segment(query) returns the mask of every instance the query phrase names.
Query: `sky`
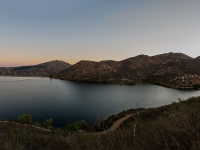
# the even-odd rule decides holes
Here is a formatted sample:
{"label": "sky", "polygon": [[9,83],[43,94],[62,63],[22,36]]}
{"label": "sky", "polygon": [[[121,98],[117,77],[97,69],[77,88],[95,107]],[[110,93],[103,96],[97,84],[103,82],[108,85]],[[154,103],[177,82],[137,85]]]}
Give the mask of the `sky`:
{"label": "sky", "polygon": [[0,0],[0,67],[32,65],[53,60],[62,60],[67,62],[73,64],[81,60],[90,60],[94,61],[109,60],[121,60],[141,54],[152,56],[158,54],[173,52],[180,52],[195,58],[200,55],[200,0],[31,0]]}

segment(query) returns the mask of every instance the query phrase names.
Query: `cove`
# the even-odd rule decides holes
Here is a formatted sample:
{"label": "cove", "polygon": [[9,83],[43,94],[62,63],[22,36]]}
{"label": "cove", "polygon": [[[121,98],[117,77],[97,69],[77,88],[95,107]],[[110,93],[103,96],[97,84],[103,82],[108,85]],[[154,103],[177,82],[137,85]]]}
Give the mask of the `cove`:
{"label": "cove", "polygon": [[111,115],[127,109],[134,108],[138,105],[144,108],[156,107],[172,103],[172,101],[178,101],[178,98],[185,99],[194,96],[200,96],[200,91],[196,90],[183,90],[171,89],[155,85],[147,84],[130,86],[126,85],[89,83],[76,82],[54,79],[34,77],[6,77],[0,76],[0,119],[17,119],[19,115],[26,113],[31,113],[34,122],[42,123],[46,119],[51,118],[54,120],[52,124],[56,127],[62,126],[72,122],[77,121],[82,119],[91,124],[100,119],[105,119]]}

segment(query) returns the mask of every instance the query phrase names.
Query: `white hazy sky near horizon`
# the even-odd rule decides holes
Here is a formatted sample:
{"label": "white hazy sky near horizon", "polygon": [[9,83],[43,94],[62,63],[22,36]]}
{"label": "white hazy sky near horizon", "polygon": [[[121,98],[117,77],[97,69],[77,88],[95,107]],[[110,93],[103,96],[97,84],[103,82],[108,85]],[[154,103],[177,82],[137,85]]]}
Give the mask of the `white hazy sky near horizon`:
{"label": "white hazy sky near horizon", "polygon": [[18,1],[12,0],[2,0],[0,3],[0,66],[13,66],[37,64],[43,62],[53,60],[63,60],[72,64],[80,60],[92,60],[97,61],[110,59],[115,60],[120,60],[135,56],[140,54],[153,55],[171,52],[179,52],[184,53],[192,57],[200,56],[200,1],[198,0],[134,0],[57,0],[36,0],[32,1],[22,0]]}

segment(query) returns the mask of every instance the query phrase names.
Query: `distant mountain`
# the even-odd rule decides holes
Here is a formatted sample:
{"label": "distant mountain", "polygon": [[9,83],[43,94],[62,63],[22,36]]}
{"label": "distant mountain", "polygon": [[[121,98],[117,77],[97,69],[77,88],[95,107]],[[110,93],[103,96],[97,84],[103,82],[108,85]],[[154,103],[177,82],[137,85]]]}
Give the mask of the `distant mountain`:
{"label": "distant mountain", "polygon": [[154,56],[140,55],[120,61],[111,61],[113,60],[96,62],[92,61],[81,61],[64,70],[59,73],[54,75],[55,78],[60,78],[68,80],[82,81],[97,82],[103,82],[123,84],[140,84],[144,82],[148,82],[168,87],[185,89],[186,88],[200,88],[200,57],[192,58],[184,54],[180,53],[167,53],[165,54],[156,55]]}
{"label": "distant mountain", "polygon": [[0,67],[0,75],[3,76],[50,76],[50,74],[54,74],[64,70],[71,66],[70,64],[63,61],[60,61],[56,60],[54,61],[46,62],[41,64],[30,66],[11,67]]}

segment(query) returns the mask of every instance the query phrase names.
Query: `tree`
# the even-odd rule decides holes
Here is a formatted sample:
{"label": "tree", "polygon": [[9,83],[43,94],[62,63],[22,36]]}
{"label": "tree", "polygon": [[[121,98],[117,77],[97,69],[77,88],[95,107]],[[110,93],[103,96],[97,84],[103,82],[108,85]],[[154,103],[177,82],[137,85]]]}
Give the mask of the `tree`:
{"label": "tree", "polygon": [[32,118],[30,114],[23,114],[23,115],[18,117],[18,121],[21,123],[28,124],[32,124]]}

